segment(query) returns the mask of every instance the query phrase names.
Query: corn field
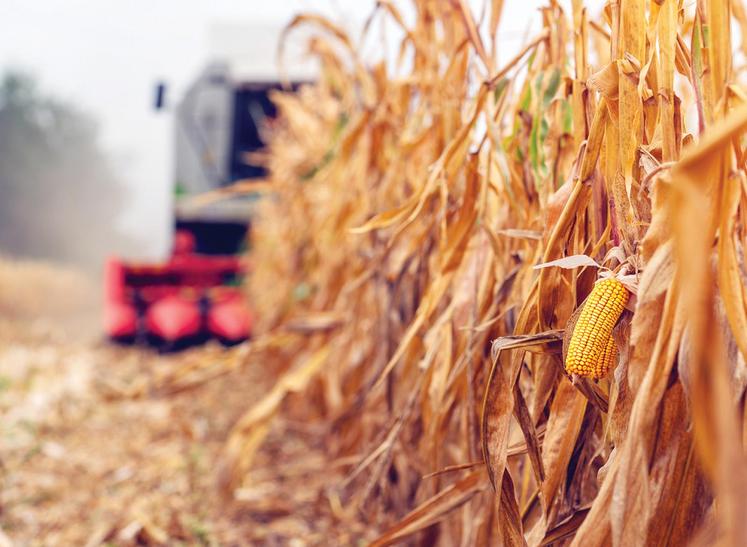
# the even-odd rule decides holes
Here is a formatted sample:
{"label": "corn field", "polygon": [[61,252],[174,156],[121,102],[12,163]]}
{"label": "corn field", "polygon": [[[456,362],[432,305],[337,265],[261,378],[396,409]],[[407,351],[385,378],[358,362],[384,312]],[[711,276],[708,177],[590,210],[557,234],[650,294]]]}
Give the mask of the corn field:
{"label": "corn field", "polygon": [[[480,12],[465,0],[378,1],[364,29],[370,39],[384,23],[402,37],[392,58],[368,59],[342,27],[314,15],[299,15],[287,28],[316,28],[308,49],[322,64],[319,82],[273,97],[280,111],[265,158],[269,171],[252,236],[252,273],[246,291],[260,321],[260,334],[248,348],[253,363],[277,378],[274,387],[245,410],[226,442],[218,474],[225,494],[252,487],[254,464],[270,437],[284,437],[301,421],[327,463],[320,484],[299,481],[291,488],[317,498],[341,524],[362,520],[375,546],[404,542],[427,545],[744,545],[747,540],[746,411],[747,299],[745,258],[747,88],[743,87],[747,16],[742,1],[611,0],[597,14],[575,0],[566,8],[551,0],[536,13],[543,25],[511,60],[498,64],[503,0],[487,1]],[[601,278],[620,284],[619,313],[583,304]],[[569,352],[589,361],[593,375],[572,367]],[[587,355],[610,347],[605,368]]]}

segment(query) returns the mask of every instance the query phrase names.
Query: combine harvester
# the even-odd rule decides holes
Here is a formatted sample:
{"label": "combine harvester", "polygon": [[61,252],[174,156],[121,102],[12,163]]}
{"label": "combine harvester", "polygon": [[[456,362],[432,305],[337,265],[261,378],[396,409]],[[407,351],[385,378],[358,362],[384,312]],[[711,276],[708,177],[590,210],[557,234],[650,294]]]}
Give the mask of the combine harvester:
{"label": "combine harvester", "polygon": [[[246,181],[264,176],[264,168],[253,163],[252,154],[262,150],[262,132],[275,115],[275,108],[269,97],[270,92],[281,87],[277,71],[267,60],[276,58],[271,47],[267,52],[240,50],[231,47],[250,34],[245,27],[223,27],[213,31],[214,40],[222,44],[223,58],[254,59],[250,70],[229,70],[229,63],[211,64],[188,90],[175,112],[176,140],[176,171],[175,228],[172,250],[168,259],[160,263],[134,263],[111,257],[105,265],[104,329],[109,339],[116,342],[149,344],[162,350],[178,349],[213,338],[230,345],[244,341],[251,336],[252,319],[249,307],[241,291],[242,277],[248,273],[246,258],[242,257],[256,196],[239,195],[207,200],[204,195],[240,181]],[[293,88],[310,79],[313,69],[303,67],[294,71]],[[156,108],[163,108],[164,86],[158,85]]]}
{"label": "combine harvester", "polygon": [[[227,344],[234,344],[247,339],[251,332],[251,314],[241,295],[240,283],[245,270],[240,257],[230,250],[237,251],[245,237],[247,225],[238,222],[201,220],[189,222],[178,220],[172,254],[164,263],[139,263],[125,262],[115,257],[108,259],[105,270],[105,296],[104,317],[106,333],[114,341],[127,343],[138,342],[147,343],[162,349],[176,349],[214,337]],[[213,245],[220,240],[221,246]]]}

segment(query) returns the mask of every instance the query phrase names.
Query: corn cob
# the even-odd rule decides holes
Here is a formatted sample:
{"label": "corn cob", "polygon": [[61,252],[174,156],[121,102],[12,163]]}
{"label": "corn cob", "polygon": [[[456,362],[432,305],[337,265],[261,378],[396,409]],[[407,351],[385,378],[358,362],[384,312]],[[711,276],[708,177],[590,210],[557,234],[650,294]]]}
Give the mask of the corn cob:
{"label": "corn cob", "polygon": [[616,357],[616,347],[611,335],[612,331],[624,308],[629,296],[627,289],[616,279],[608,278],[597,283],[584,304],[573,331],[568,349],[565,368],[568,373],[591,378],[600,378],[608,372]]}

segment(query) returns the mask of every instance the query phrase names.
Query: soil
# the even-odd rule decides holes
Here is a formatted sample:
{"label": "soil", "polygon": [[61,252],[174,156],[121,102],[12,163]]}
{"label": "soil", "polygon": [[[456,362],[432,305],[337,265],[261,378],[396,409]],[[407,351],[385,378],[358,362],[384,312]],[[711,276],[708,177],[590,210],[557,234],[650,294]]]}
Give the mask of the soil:
{"label": "soil", "polygon": [[166,356],[146,348],[116,346],[103,339],[99,323],[100,290],[96,283],[76,272],[54,265],[0,259],[0,514],[0,547],[50,545],[352,545],[372,535],[355,511],[342,505],[330,485],[337,470],[325,453],[324,436],[315,425],[301,421],[273,426],[249,473],[227,497],[217,488],[221,458],[228,434],[238,418],[271,389],[273,377],[260,358],[247,358],[247,346],[226,349],[214,343]]}
{"label": "soil", "polygon": [[217,487],[220,465],[228,434],[238,418],[272,388],[273,375],[259,358],[247,358],[247,347],[224,348],[214,343],[165,356],[147,348],[115,346],[104,339],[99,326],[100,289],[87,277],[56,265],[0,260],[0,495],[0,546],[198,545],[356,545],[373,533],[352,508],[343,507],[331,486],[345,466],[331,465],[325,452],[324,437],[313,423],[277,420],[248,473],[227,496]]}
{"label": "soil", "polygon": [[[104,340],[99,332],[95,283],[78,274],[57,266],[1,260],[0,265],[0,411],[0,545],[124,545],[147,544],[190,545],[307,544],[293,539],[315,537],[303,518],[289,518],[299,510],[276,493],[277,473],[270,475],[262,499],[243,504],[218,497],[214,471],[229,430],[239,415],[266,391],[270,382],[257,363],[240,364],[241,347],[228,351],[217,345],[209,345],[166,356],[147,349],[115,346]],[[259,461],[271,465],[269,452]]]}

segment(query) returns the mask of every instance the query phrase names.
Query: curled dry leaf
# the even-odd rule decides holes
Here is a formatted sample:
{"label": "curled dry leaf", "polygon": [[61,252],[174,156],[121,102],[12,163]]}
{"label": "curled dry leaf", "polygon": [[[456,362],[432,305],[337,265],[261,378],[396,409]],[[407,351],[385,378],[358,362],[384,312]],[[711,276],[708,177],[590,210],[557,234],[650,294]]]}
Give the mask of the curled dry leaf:
{"label": "curled dry leaf", "polygon": [[539,264],[534,266],[534,269],[540,269],[554,266],[566,269],[572,269],[582,267],[593,267],[600,268],[601,266],[592,258],[586,255],[573,255]]}

